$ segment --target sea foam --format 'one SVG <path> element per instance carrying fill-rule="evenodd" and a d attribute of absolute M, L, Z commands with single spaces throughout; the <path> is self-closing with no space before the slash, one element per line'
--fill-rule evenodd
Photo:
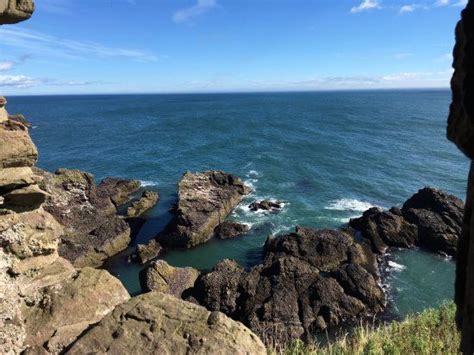
<path fill-rule="evenodd" d="M 324 208 L 328 210 L 347 211 L 364 212 L 372 207 L 376 207 L 376 206 L 366 201 L 362 201 L 355 199 L 340 199 L 331 201 L 329 205 Z"/>

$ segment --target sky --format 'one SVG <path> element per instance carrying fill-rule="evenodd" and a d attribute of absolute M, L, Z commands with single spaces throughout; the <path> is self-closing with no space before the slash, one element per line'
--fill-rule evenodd
<path fill-rule="evenodd" d="M 185 0 L 36 0 L 36 11 L 31 19 L 16 25 L 0 25 L 0 95 L 130 93 L 244 92 L 410 88 L 442 88 L 450 86 L 454 27 L 467 0 Z"/>

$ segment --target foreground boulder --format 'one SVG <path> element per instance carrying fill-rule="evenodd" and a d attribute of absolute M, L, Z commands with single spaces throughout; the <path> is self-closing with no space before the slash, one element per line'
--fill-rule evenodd
<path fill-rule="evenodd" d="M 20 22 L 29 19 L 34 11 L 34 4 L 33 0 L 0 0 L 0 24 L 12 24 Z"/>
<path fill-rule="evenodd" d="M 220 239 L 230 239 L 235 238 L 243 234 L 248 231 L 249 231 L 250 227 L 248 225 L 235 222 L 231 221 L 224 221 L 224 222 L 217 226 L 214 231 L 216 237 Z"/>
<path fill-rule="evenodd" d="M 147 291 L 155 291 L 170 294 L 181 299 L 185 291 L 193 287 L 196 280 L 200 274 L 198 270 L 190 267 L 181 268 L 170 266 L 165 260 L 158 260 L 151 264 L 151 266 L 146 269 L 142 278 L 142 288 Z"/>
<path fill-rule="evenodd" d="M 225 260 L 217 264 L 212 271 L 199 277 L 190 293 L 188 299 L 198 303 L 213 311 L 221 311 L 234 319 L 242 322 L 259 335 L 268 344 L 283 344 L 295 338 L 309 338 L 317 332 L 372 316 L 383 310 L 385 303 L 384 294 L 378 283 L 376 260 L 374 255 L 366 245 L 355 242 L 350 231 L 318 230 L 298 227 L 295 233 L 268 240 L 265 246 L 263 263 L 254 267 L 247 271 L 233 261 Z"/>
<path fill-rule="evenodd" d="M 116 354 L 196 354 L 266 354 L 266 350 L 259 338 L 243 325 L 230 319 L 218 312 L 210 312 L 202 307 L 178 299 L 170 295 L 156 292 L 151 292 L 134 298 L 118 307 L 101 321 L 90 329 L 68 350 L 67 354 L 107 353 Z"/>
<path fill-rule="evenodd" d="M 165 230 L 157 237 L 159 242 L 165 246 L 192 247 L 207 241 L 212 237 L 215 227 L 221 223 L 240 202 L 244 195 L 248 194 L 250 190 L 240 179 L 232 175 L 227 174 L 221 171 L 207 171 L 202 173 L 193 173 L 189 172 L 185 173 L 178 185 L 178 204 L 174 210 L 175 216 Z"/>
<path fill-rule="evenodd" d="M 403 204 L 402 210 L 394 207 L 387 212 L 377 208 L 368 209 L 361 218 L 351 219 L 349 225 L 360 231 L 363 238 L 371 244 L 373 251 L 383 253 L 389 247 L 408 247 L 419 246 L 435 252 L 455 256 L 457 251 L 457 242 L 461 232 L 463 209 L 463 202 L 458 198 L 436 189 L 424 187 Z"/>
<path fill-rule="evenodd" d="M 45 209 L 53 215 L 64 228 L 65 232 L 62 236 L 59 251 L 61 255 L 69 260 L 77 267 L 93 266 L 98 267 L 109 257 L 125 249 L 131 241 L 131 229 L 125 220 L 117 216 L 117 206 L 128 201 L 141 184 L 137 181 L 108 178 L 96 186 L 94 176 L 88 173 L 77 170 L 60 169 L 53 174 L 37 169 L 38 173 L 43 176 L 42 187 L 50 196 L 45 205 Z"/>

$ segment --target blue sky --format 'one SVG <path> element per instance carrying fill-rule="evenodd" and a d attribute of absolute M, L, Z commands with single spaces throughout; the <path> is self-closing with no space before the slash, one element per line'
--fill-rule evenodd
<path fill-rule="evenodd" d="M 30 20 L 17 25 L 0 27 L 0 93 L 6 95 L 24 94 L 208 92 L 314 90 L 432 87 L 448 87 L 451 74 L 451 54 L 454 41 L 454 27 L 466 2 L 462 0 L 255 0 L 36 0 L 36 12 Z"/>

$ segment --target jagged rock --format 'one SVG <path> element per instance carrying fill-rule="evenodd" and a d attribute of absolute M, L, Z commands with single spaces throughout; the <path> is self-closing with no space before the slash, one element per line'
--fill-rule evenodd
<path fill-rule="evenodd" d="M 0 0 L 0 24 L 12 24 L 20 22 L 29 19 L 34 11 L 34 4 L 33 0 Z"/>
<path fill-rule="evenodd" d="M 463 201 L 456 197 L 435 189 L 429 188 L 425 188 L 420 190 L 403 205 L 402 212 L 406 220 L 418 227 L 418 244 L 436 252 L 441 252 L 452 256 L 456 255 L 458 239 L 461 233 L 461 229 L 463 217 Z"/>
<path fill-rule="evenodd" d="M 144 264 L 153 259 L 159 256 L 159 255 L 163 248 L 162 247 L 156 240 L 152 239 L 146 244 L 138 244 L 136 253 L 134 256 L 135 261 L 139 263 Z"/>
<path fill-rule="evenodd" d="M 144 270 L 144 277 L 142 277 L 142 288 L 147 291 L 156 291 L 172 295 L 181 299 L 183 292 L 193 287 L 196 280 L 199 275 L 199 271 L 191 267 L 179 268 L 171 266 L 164 260 L 159 260 L 152 263 L 151 266 Z"/>
<path fill-rule="evenodd" d="M 106 259 L 127 248 L 131 241 L 131 231 L 129 226 L 124 219 L 117 217 L 112 217 L 99 226 L 88 234 L 64 234 L 61 239 L 61 243 L 59 249 L 59 254 L 72 262 L 75 267 L 81 267 L 90 266 L 97 267 L 101 266 Z"/>
<path fill-rule="evenodd" d="M 463 202 L 458 198 L 436 189 L 430 188 L 423 188 L 405 202 L 401 210 L 395 207 L 386 212 L 376 208 L 368 209 L 361 218 L 351 219 L 349 225 L 360 231 L 363 238 L 369 241 L 374 251 L 380 253 L 384 253 L 387 247 L 412 247 L 416 245 L 437 252 L 455 256 L 457 249 L 457 243 L 461 230 L 463 210 Z"/>
<path fill-rule="evenodd" d="M 60 169 L 54 174 L 37 170 L 44 178 L 40 185 L 52 196 L 45 203 L 45 209 L 53 215 L 64 227 L 65 231 L 61 239 L 59 251 L 60 255 L 68 259 L 77 267 L 92 266 L 96 267 L 101 265 L 107 258 L 125 249 L 131 241 L 131 230 L 126 221 L 117 217 L 117 210 L 116 206 L 130 199 L 130 194 L 136 191 L 139 187 L 139 182 L 132 180 L 126 180 L 107 178 L 97 187 L 93 175 L 77 170 Z"/>
<path fill-rule="evenodd" d="M 281 210 L 283 206 L 283 203 L 279 201 L 263 200 L 259 201 L 252 202 L 249 206 L 250 211 L 258 211 L 260 210 L 274 212 Z"/>
<path fill-rule="evenodd" d="M 19 167 L 32 166 L 36 163 L 38 156 L 38 152 L 29 135 L 26 127 L 19 123 L 13 123 L 13 121 L 6 121 L 4 122 L 0 122 L 0 169 L 2 168 Z"/>
<path fill-rule="evenodd" d="M 316 332 L 373 315 L 383 310 L 385 303 L 383 291 L 377 283 L 378 279 L 375 255 L 363 244 L 355 242 L 350 231 L 320 230 L 298 227 L 295 233 L 268 240 L 264 250 L 264 262 L 246 271 L 235 262 L 226 260 L 216 265 L 212 271 L 199 277 L 188 297 L 209 309 L 215 311 L 221 311 L 234 319 L 241 321 L 262 337 L 267 344 L 284 343 L 295 338 L 309 338 Z"/>
<path fill-rule="evenodd" d="M 250 229 L 248 225 L 230 221 L 224 221 L 224 222 L 217 226 L 214 231 L 216 237 L 220 239 L 229 239 L 237 237 L 248 231 Z"/>
<path fill-rule="evenodd" d="M 69 277 L 35 290 L 25 295 L 25 300 L 22 308 L 27 336 L 25 340 L 25 346 L 44 346 L 49 352 L 58 353 L 71 343 L 86 329 L 91 325 L 99 321 L 118 305 L 128 300 L 129 296 L 123 285 L 106 271 L 89 268 L 84 268 L 74 273 Z"/>
<path fill-rule="evenodd" d="M 26 119 L 23 114 L 13 114 L 15 115 L 8 114 L 8 119 L 22 124 L 26 127 L 29 128 L 31 127 L 31 123 L 28 121 Z"/>
<path fill-rule="evenodd" d="M 215 227 L 221 223 L 240 202 L 243 196 L 249 193 L 250 189 L 244 185 L 242 181 L 238 178 L 220 171 L 208 171 L 201 173 L 193 173 L 189 172 L 185 173 L 178 185 L 178 204 L 175 210 L 175 216 L 163 233 L 158 236 L 158 240 L 162 245 L 167 246 L 192 247 L 205 242 L 211 238 Z"/>
<path fill-rule="evenodd" d="M 17 168 L 8 168 L 0 169 L 0 194 L 4 194 L 16 189 L 19 189 L 31 185 L 39 183 L 41 180 L 41 176 L 35 175 L 30 167 L 19 167 Z"/>
<path fill-rule="evenodd" d="M 230 319 L 218 312 L 210 312 L 197 305 L 177 299 L 173 296 L 155 292 L 151 292 L 134 298 L 118 307 L 95 326 L 90 329 L 76 341 L 67 354 L 102 353 L 120 354 L 135 353 L 146 354 L 150 353 L 199 354 L 266 354 L 266 350 L 259 338 L 243 325 Z"/>
<path fill-rule="evenodd" d="M 48 195 L 45 191 L 41 190 L 37 185 L 32 185 L 24 187 L 11 191 L 4 195 L 4 204 L 7 208 L 14 209 L 16 208 L 32 210 L 37 208 L 44 203 Z"/>
<path fill-rule="evenodd" d="M 402 215 L 400 210 L 393 208 L 389 211 L 383 211 L 378 208 L 372 208 L 363 213 L 362 217 L 349 220 L 349 225 L 354 228 L 360 231 L 363 238 L 367 239 L 371 245 L 373 251 L 381 254 L 385 252 L 388 247 L 400 247 L 409 248 L 415 246 L 417 239 L 417 233 L 418 231 L 416 226 L 406 221 Z"/>
<path fill-rule="evenodd" d="M 133 202 L 131 206 L 127 208 L 126 215 L 128 217 L 138 217 L 152 208 L 156 205 L 159 199 L 158 193 L 151 191 L 144 191 L 141 197 L 138 201 Z"/>
<path fill-rule="evenodd" d="M 135 180 L 130 180 L 108 177 L 101 182 L 97 187 L 97 193 L 100 198 L 109 198 L 115 206 L 119 206 L 125 203 L 130 200 L 132 194 L 138 190 L 141 185 L 139 181 Z"/>

